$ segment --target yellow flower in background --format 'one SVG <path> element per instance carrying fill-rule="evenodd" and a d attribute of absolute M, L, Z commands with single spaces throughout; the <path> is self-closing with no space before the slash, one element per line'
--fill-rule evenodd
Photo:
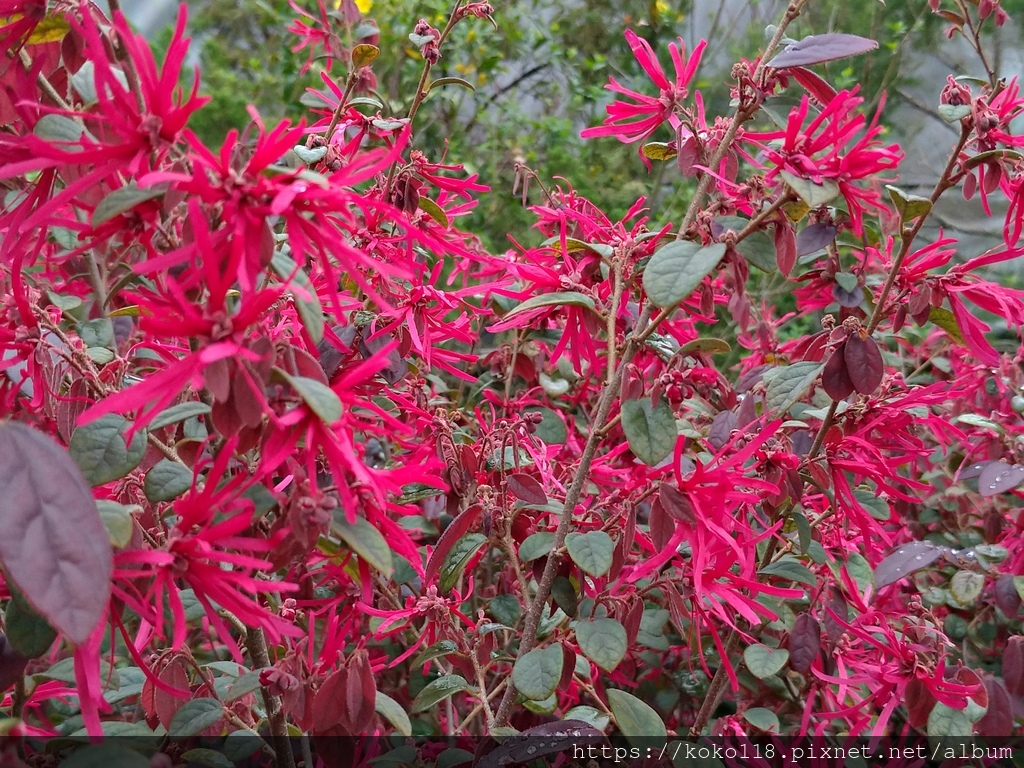
<path fill-rule="evenodd" d="M 353 0 L 361 14 L 366 15 L 371 9 L 373 5 L 373 0 Z M 334 0 L 334 9 L 339 11 L 342 1 L 342 0 Z"/>

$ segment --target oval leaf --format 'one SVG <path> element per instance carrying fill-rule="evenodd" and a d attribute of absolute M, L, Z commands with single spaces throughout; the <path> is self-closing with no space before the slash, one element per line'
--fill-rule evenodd
<path fill-rule="evenodd" d="M 765 679 L 776 675 L 786 664 L 789 659 L 790 653 L 785 649 L 773 649 L 761 644 L 754 644 L 744 650 L 744 662 L 751 673 L 759 679 Z"/>
<path fill-rule="evenodd" d="M 857 392 L 864 395 L 868 395 L 875 391 L 881 383 L 884 372 L 884 367 L 881 354 L 875 341 L 870 337 L 862 338 L 859 333 L 853 333 L 847 339 L 844 345 L 843 353 L 847 374 Z"/>
<path fill-rule="evenodd" d="M 630 448 L 636 457 L 649 466 L 655 466 L 672 453 L 679 436 L 674 415 L 670 406 L 663 401 L 654 406 L 648 397 L 641 400 L 633 400 L 622 403 L 622 425 Z"/>
<path fill-rule="evenodd" d="M 505 315 L 502 319 L 503 323 L 514 317 L 530 311 L 546 307 L 570 305 L 571 306 L 581 306 L 594 310 L 596 305 L 592 298 L 582 293 L 570 291 L 568 292 L 556 292 L 532 297 L 519 304 Z"/>
<path fill-rule="evenodd" d="M 88 482 L 94 486 L 102 485 L 125 476 L 139 465 L 146 450 L 146 430 L 137 430 L 129 444 L 125 438 L 132 423 L 117 414 L 108 414 L 88 424 L 76 428 L 71 438 L 68 450 Z"/>
<path fill-rule="evenodd" d="M 163 195 L 166 190 L 163 186 L 149 187 L 142 189 L 131 183 L 106 194 L 95 208 L 91 220 L 94 227 L 130 210 L 141 203 Z"/>
<path fill-rule="evenodd" d="M 577 624 L 575 630 L 577 642 L 583 654 L 607 672 L 612 672 L 625 657 L 628 644 L 626 631 L 620 622 L 614 619 L 607 618 L 594 621 L 582 621 Z"/>
<path fill-rule="evenodd" d="M 718 243 L 703 247 L 698 243 L 686 241 L 674 241 L 655 252 L 643 272 L 643 287 L 648 296 L 655 305 L 662 308 L 675 306 L 690 295 L 716 267 L 726 253 L 726 244 Z"/>
<path fill-rule="evenodd" d="M 823 368 L 821 364 L 814 362 L 799 362 L 791 365 L 775 368 L 765 373 L 764 380 L 767 384 L 766 391 L 766 408 L 780 415 L 785 413 L 795 404 L 805 396 L 817 379 Z"/>
<path fill-rule="evenodd" d="M 181 738 L 196 735 L 220 721 L 223 716 L 223 705 L 217 700 L 210 698 L 200 698 L 188 702 L 181 706 L 174 715 L 168 727 L 168 736 Z"/>
<path fill-rule="evenodd" d="M 789 661 L 790 666 L 793 670 L 802 674 L 808 673 L 814 661 L 818 657 L 821 646 L 821 628 L 817 620 L 810 613 L 802 613 L 796 618 L 788 639 Z"/>
<path fill-rule="evenodd" d="M 667 738 L 667 731 L 661 718 L 653 708 L 633 695 L 618 689 L 607 689 L 607 695 L 610 709 L 620 730 L 629 742 L 635 745 L 649 743 L 651 739 L 663 740 Z"/>
<path fill-rule="evenodd" d="M 488 541 L 487 536 L 477 533 L 473 533 L 460 538 L 452 547 L 441 566 L 439 573 L 440 577 L 438 587 L 442 593 L 448 593 L 456 586 L 469 562 Z"/>
<path fill-rule="evenodd" d="M 31 606 L 74 643 L 84 643 L 106 610 L 112 569 L 112 551 L 108 533 L 100 517 L 95 500 L 81 473 L 66 451 L 45 435 L 19 423 L 0 424 L 0 497 L 5 501 L 0 506 L 0 563 L 9 577 L 19 588 Z"/>
<path fill-rule="evenodd" d="M 554 693 L 562 674 L 564 655 L 561 644 L 555 643 L 544 648 L 532 650 L 517 659 L 513 667 L 512 680 L 517 690 L 530 700 L 543 701 Z"/>
<path fill-rule="evenodd" d="M 592 576 L 599 577 L 607 573 L 611 566 L 614 550 L 614 543 L 610 536 L 603 531 L 591 531 L 586 533 L 571 533 L 566 536 L 565 543 L 567 551 L 574 562 L 586 573 Z"/>
<path fill-rule="evenodd" d="M 801 67 L 862 54 L 877 49 L 878 43 L 873 40 L 854 35 L 842 33 L 828 33 L 820 35 L 812 35 L 790 44 L 769 62 L 769 66 L 777 68 Z"/>
<path fill-rule="evenodd" d="M 984 497 L 988 497 L 1014 489 L 1024 481 L 1024 466 L 1018 465 L 1009 465 L 1002 461 L 989 463 L 981 472 L 978 478 L 978 485 L 979 493 Z"/>
<path fill-rule="evenodd" d="M 338 536 L 355 552 L 369 564 L 384 575 L 389 576 L 392 572 L 392 564 L 391 549 L 383 535 L 365 518 L 357 517 L 353 524 L 348 521 L 344 510 L 337 508 L 334 513 L 331 529 Z"/>
<path fill-rule="evenodd" d="M 780 176 L 785 182 L 801 199 L 811 209 L 816 208 L 829 202 L 839 195 L 840 191 L 838 184 L 830 179 L 825 179 L 819 184 L 797 176 L 787 171 L 781 171 Z"/>
<path fill-rule="evenodd" d="M 193 472 L 180 463 L 166 459 L 162 459 L 147 472 L 144 483 L 144 491 L 147 498 L 153 502 L 164 502 L 169 501 L 181 495 L 192 487 Z"/>
<path fill-rule="evenodd" d="M 902 546 L 882 560 L 874 570 L 876 587 L 880 589 L 894 583 L 916 571 L 931 565 L 943 555 L 946 549 L 926 541 L 915 541 Z"/>

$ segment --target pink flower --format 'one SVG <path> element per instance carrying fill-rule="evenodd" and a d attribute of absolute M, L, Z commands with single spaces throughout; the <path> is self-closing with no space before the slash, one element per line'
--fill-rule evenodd
<path fill-rule="evenodd" d="M 673 114 L 689 95 L 688 86 L 696 71 L 707 43 L 702 40 L 686 60 L 686 47 L 681 38 L 668 46 L 675 73 L 674 80 L 670 81 L 648 42 L 627 29 L 625 36 L 638 62 L 660 91 L 657 97 L 649 96 L 626 88 L 612 77 L 606 88 L 637 102 L 615 101 L 606 108 L 608 116 L 602 125 L 585 129 L 580 133 L 583 138 L 613 136 L 626 143 L 647 139 L 666 119 L 676 129 L 680 120 Z"/>

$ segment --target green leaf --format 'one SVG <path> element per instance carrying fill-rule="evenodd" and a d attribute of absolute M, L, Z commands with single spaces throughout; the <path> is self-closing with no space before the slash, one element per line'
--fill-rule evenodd
<path fill-rule="evenodd" d="M 824 366 L 815 362 L 799 362 L 790 365 L 771 369 L 764 374 L 763 379 L 766 384 L 766 408 L 771 411 L 780 415 L 785 413 L 806 395 L 817 379 Z"/>
<path fill-rule="evenodd" d="M 108 500 L 97 500 L 96 504 L 101 518 L 107 530 L 111 545 L 120 549 L 126 547 L 131 540 L 133 529 L 133 511 L 142 509 L 137 505 L 124 505 Z"/>
<path fill-rule="evenodd" d="M 193 748 L 182 753 L 181 758 L 189 765 L 194 764 L 204 766 L 208 768 L 234 768 L 234 764 L 223 754 L 220 751 L 208 748 Z"/>
<path fill-rule="evenodd" d="M 275 369 L 276 373 L 285 379 L 311 410 L 316 415 L 326 424 L 330 425 L 339 420 L 342 414 L 342 405 L 339 397 L 331 388 L 316 379 L 300 376 L 293 376 L 280 369 Z"/>
<path fill-rule="evenodd" d="M 45 114 L 37 122 L 33 130 L 33 134 L 49 143 L 58 143 L 66 145 L 77 145 L 83 137 L 92 142 L 96 141 L 95 137 L 90 134 L 81 123 L 63 115 L 55 114 Z M 65 150 L 80 151 L 84 148 L 79 145 L 71 147 L 65 146 L 61 148 Z"/>
<path fill-rule="evenodd" d="M 760 730 L 772 733 L 778 733 L 780 729 L 780 723 L 776 714 L 769 709 L 757 707 L 748 709 L 743 712 L 743 717 L 752 725 Z"/>
<path fill-rule="evenodd" d="M 949 123 L 957 122 L 971 114 L 971 105 L 967 104 L 962 105 L 944 104 L 940 104 L 937 110 L 942 119 Z"/>
<path fill-rule="evenodd" d="M 390 576 L 393 570 L 391 549 L 383 535 L 365 518 L 356 517 L 354 523 L 349 522 L 343 509 L 338 508 L 334 511 L 331 530 L 365 561 L 385 576 Z"/>
<path fill-rule="evenodd" d="M 568 435 L 565 424 L 555 411 L 546 407 L 536 407 L 527 409 L 527 413 L 541 413 L 542 421 L 536 427 L 535 436 L 548 445 L 560 445 L 566 442 Z"/>
<path fill-rule="evenodd" d="M 643 145 L 641 150 L 645 157 L 654 160 L 665 161 L 674 157 L 678 154 L 676 150 L 665 143 L 661 142 L 650 142 Z"/>
<path fill-rule="evenodd" d="M 607 672 L 612 672 L 624 658 L 627 650 L 628 642 L 626 631 L 619 621 L 609 618 L 592 621 L 582 621 L 577 624 L 575 630 L 577 642 L 584 655 Z"/>
<path fill-rule="evenodd" d="M 592 298 L 580 292 L 571 291 L 567 292 L 554 292 L 532 297 L 516 306 L 502 318 L 502 322 L 528 311 L 543 307 L 554 306 L 580 306 L 595 310 L 596 305 Z"/>
<path fill-rule="evenodd" d="M 787 171 L 781 171 L 780 176 L 785 182 L 801 199 L 811 209 L 816 208 L 829 202 L 839 195 L 840 191 L 838 184 L 830 179 L 824 180 L 822 184 L 816 184 L 812 181 L 801 178 Z"/>
<path fill-rule="evenodd" d="M 217 700 L 210 698 L 200 698 L 186 702 L 174 715 L 168 728 L 168 734 L 172 737 L 179 738 L 196 735 L 221 720 L 223 716 L 223 705 Z"/>
<path fill-rule="evenodd" d="M 667 403 L 660 401 L 656 407 L 648 397 L 642 399 L 623 402 L 621 407 L 622 425 L 630 448 L 636 457 L 649 466 L 657 465 L 674 450 L 678 437 L 678 432 L 673 411 Z"/>
<path fill-rule="evenodd" d="M 189 401 L 177 404 L 160 413 L 151 420 L 148 429 L 153 430 L 160 429 L 186 420 L 194 417 L 207 415 L 211 412 L 211 408 L 208 404 L 197 401 Z"/>
<path fill-rule="evenodd" d="M 132 182 L 125 186 L 117 189 L 105 195 L 95 208 L 92 217 L 91 222 L 94 227 L 130 210 L 141 203 L 162 196 L 166 190 L 164 185 L 153 186 L 141 189 Z"/>
<path fill-rule="evenodd" d="M 425 711 L 458 692 L 471 691 L 470 685 L 462 676 L 454 674 L 439 677 L 424 687 L 412 702 L 411 711 L 416 712 Z"/>
<path fill-rule="evenodd" d="M 695 339 L 685 344 L 679 349 L 678 354 L 682 356 L 691 355 L 695 353 L 714 354 L 726 354 L 731 351 L 731 346 L 725 341 L 721 339 L 707 337 Z"/>
<path fill-rule="evenodd" d="M 448 217 L 444 210 L 435 202 L 427 197 L 421 196 L 418 202 L 418 207 L 432 219 L 437 223 L 446 229 L 451 225 Z"/>
<path fill-rule="evenodd" d="M 412 668 L 420 667 L 436 658 L 441 658 L 449 655 L 458 653 L 458 646 L 453 640 L 441 640 L 426 648 L 417 655 L 413 661 Z"/>
<path fill-rule="evenodd" d="M 556 643 L 545 647 L 532 650 L 516 660 L 512 673 L 512 680 L 518 691 L 527 698 L 536 701 L 543 701 L 553 694 L 561 677 L 564 659 L 562 646 Z"/>
<path fill-rule="evenodd" d="M 644 269 L 642 281 L 644 290 L 655 305 L 662 308 L 673 307 L 689 296 L 716 267 L 726 253 L 726 244 L 716 243 L 705 247 L 691 241 L 674 241 L 655 252 Z"/>
<path fill-rule="evenodd" d="M 609 707 L 621 732 L 632 745 L 639 746 L 652 739 L 667 740 L 667 731 L 661 718 L 653 708 L 633 695 L 618 689 L 607 689 L 606 693 L 609 701 Z"/>
<path fill-rule="evenodd" d="M 565 541 L 566 548 L 571 558 L 583 571 L 592 576 L 599 577 L 604 575 L 611 567 L 614 549 L 614 542 L 605 531 L 591 531 L 584 533 L 573 532 L 567 535 Z"/>
<path fill-rule="evenodd" d="M 150 760 L 139 752 L 125 745 L 108 743 L 104 744 L 84 746 L 71 752 L 70 756 L 60 762 L 60 766 L 70 766 L 70 768 L 149 768 Z"/>
<path fill-rule="evenodd" d="M 192 484 L 193 474 L 191 470 L 179 463 L 168 459 L 162 459 L 153 466 L 146 474 L 144 485 L 144 491 L 148 500 L 154 502 L 164 502 L 173 500 L 190 489 Z"/>
<path fill-rule="evenodd" d="M 129 444 L 124 436 L 133 424 L 118 414 L 107 414 L 88 424 L 78 427 L 72 435 L 68 450 L 81 470 L 84 477 L 93 486 L 102 485 L 125 476 L 139 465 L 145 452 L 147 441 L 145 429 L 137 430 Z"/>
<path fill-rule="evenodd" d="M 736 246 L 736 250 L 753 266 L 766 273 L 773 273 L 778 270 L 777 259 L 777 250 L 771 237 L 762 231 L 756 231 L 747 236 Z"/>
<path fill-rule="evenodd" d="M 859 286 L 859 282 L 857 276 L 853 274 L 844 272 L 840 272 L 835 275 L 835 282 L 844 290 L 848 292 L 852 292 Z"/>
<path fill-rule="evenodd" d="M 868 562 L 863 556 L 856 552 L 851 552 L 848 556 L 845 566 L 847 572 L 857 585 L 860 590 L 863 591 L 874 584 L 874 571 Z"/>
<path fill-rule="evenodd" d="M 957 344 L 964 345 L 965 342 L 964 337 L 954 314 L 950 311 L 942 307 L 936 307 L 932 306 L 929 311 L 929 321 L 943 329 Z"/>
<path fill-rule="evenodd" d="M 520 545 L 518 552 L 521 562 L 526 563 L 544 556 L 550 553 L 554 539 L 555 534 L 551 532 L 540 532 L 529 535 Z"/>
<path fill-rule="evenodd" d="M 936 702 L 927 719 L 927 735 L 931 738 L 951 737 L 956 738 L 969 738 L 973 736 L 973 725 L 965 710 L 954 709 L 940 702 Z"/>
<path fill-rule="evenodd" d="M 765 679 L 776 675 L 785 665 L 789 658 L 789 651 L 785 649 L 773 649 L 761 644 L 753 644 L 744 650 L 744 662 L 751 673 L 759 679 Z"/>
<path fill-rule="evenodd" d="M 907 193 L 892 185 L 886 185 L 885 187 L 894 206 L 901 219 L 905 223 L 928 214 L 933 206 L 930 199 Z"/>
<path fill-rule="evenodd" d="M 863 489 L 855 489 L 854 496 L 857 502 L 868 511 L 871 516 L 875 519 L 884 522 L 888 522 L 891 516 L 891 511 L 887 502 L 872 491 Z"/>
<path fill-rule="evenodd" d="M 464 571 L 469 562 L 488 541 L 488 537 L 478 533 L 470 533 L 457 540 L 446 556 L 439 571 L 439 589 L 443 594 L 451 591 L 461 578 Z"/>
<path fill-rule="evenodd" d="M 588 724 L 600 731 L 604 731 L 610 723 L 610 717 L 601 711 L 593 707 L 586 705 L 580 705 L 572 708 L 564 713 L 563 720 L 578 720 Z"/>
<path fill-rule="evenodd" d="M 762 575 L 773 575 L 813 587 L 817 585 L 817 578 L 809 569 L 794 558 L 785 556 L 779 560 L 766 566 L 758 572 Z"/>
<path fill-rule="evenodd" d="M 502 624 L 515 627 L 518 622 L 522 614 L 522 607 L 519 601 L 514 595 L 497 595 L 489 601 L 488 607 L 491 614 L 496 620 Z"/>
<path fill-rule="evenodd" d="M 261 687 L 260 680 L 262 669 L 256 669 L 244 673 L 236 678 L 231 684 L 223 698 L 224 703 L 229 703 L 257 690 Z"/>
<path fill-rule="evenodd" d="M 468 81 L 462 78 L 450 76 L 440 78 L 431 82 L 428 87 L 428 91 L 447 85 L 457 85 L 470 90 L 471 91 L 476 91 L 475 87 Z"/>
<path fill-rule="evenodd" d="M 292 284 L 300 289 L 301 296 L 296 291 L 292 291 L 294 304 L 305 329 L 313 341 L 318 344 L 323 338 L 325 326 L 325 322 L 321 302 L 306 272 L 299 268 L 296 262 L 287 255 L 281 252 L 275 252 L 271 260 L 271 268 L 281 279 L 286 280 L 290 279 Z"/>
<path fill-rule="evenodd" d="M 983 574 L 965 570 L 959 570 L 951 579 L 949 590 L 951 596 L 955 602 L 965 607 L 974 603 L 982 593 L 985 585 L 985 578 Z"/>
<path fill-rule="evenodd" d="M 412 725 L 408 715 L 400 704 L 388 695 L 378 691 L 375 700 L 375 711 L 387 720 L 395 727 L 398 732 L 407 737 L 412 736 Z"/>
<path fill-rule="evenodd" d="M 44 618 L 34 611 L 28 603 L 12 589 L 12 598 L 8 605 L 4 615 L 5 629 L 8 641 L 15 651 L 30 659 L 41 657 L 50 649 L 57 637 L 57 633 Z"/>

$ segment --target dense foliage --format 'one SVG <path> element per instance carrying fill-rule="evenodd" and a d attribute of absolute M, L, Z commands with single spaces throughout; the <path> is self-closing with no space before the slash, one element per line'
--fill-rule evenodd
<path fill-rule="evenodd" d="M 162 62 L 116 11 L 106 20 L 91 2 L 0 0 L 2 46 L 8 54 L 0 101 L 0 175 L 6 187 L 0 241 L 0 499 L 3 629 L 0 640 L 1 731 L 25 737 L 135 735 L 125 750 L 209 764 L 262 752 L 284 766 L 309 757 L 310 739 L 328 765 L 372 760 L 396 742 L 362 739 L 331 755 L 328 736 L 462 737 L 449 753 L 412 752 L 410 760 L 453 765 L 477 736 L 525 733 L 550 755 L 583 738 L 658 739 L 764 735 L 1008 736 L 1017 732 L 1024 684 L 1023 579 L 1024 371 L 1017 334 L 1024 320 L 1024 292 L 1003 286 L 990 271 L 1024 253 L 1024 140 L 1012 127 L 1024 105 L 1018 83 L 989 70 L 982 31 L 1008 20 L 995 0 L 930 1 L 930 11 L 977 50 L 980 77 L 951 77 L 935 86 L 935 112 L 960 132 L 927 198 L 898 187 L 902 153 L 856 86 L 840 89 L 812 67 L 869 53 L 878 42 L 852 33 L 785 36 L 810 0 L 793 0 L 762 50 L 732 66 L 730 101 L 715 111 L 698 84 L 709 46 L 623 33 L 645 83 L 611 78 L 605 115 L 581 133 L 601 153 L 632 144 L 635 162 L 688 191 L 679 218 L 652 222 L 642 195 L 616 216 L 572 186 L 515 162 L 516 189 L 534 219 L 534 238 L 513 230 L 508 251 L 488 250 L 468 223 L 484 185 L 451 154 L 415 143 L 427 103 L 464 83 L 442 70 L 456 31 L 487 29 L 496 11 L 489 3 L 457 1 L 440 21 L 420 18 L 406 34 L 420 73 L 411 91 L 380 101 L 380 27 L 352 2 L 294 10 L 290 42 L 320 79 L 304 96 L 306 122 L 266 125 L 254 107 L 247 124 L 210 145 L 189 126 L 218 105 L 180 82 L 189 50 L 184 6 Z M 918 238 L 940 196 L 1008 200 L 1000 247 L 964 254 L 952 237 Z M 75 739 L 16 743 L 19 760 L 75 748 Z M 763 285 L 785 286 L 795 311 L 763 301 Z M 513 740 L 491 763 L 525 762 Z"/>

